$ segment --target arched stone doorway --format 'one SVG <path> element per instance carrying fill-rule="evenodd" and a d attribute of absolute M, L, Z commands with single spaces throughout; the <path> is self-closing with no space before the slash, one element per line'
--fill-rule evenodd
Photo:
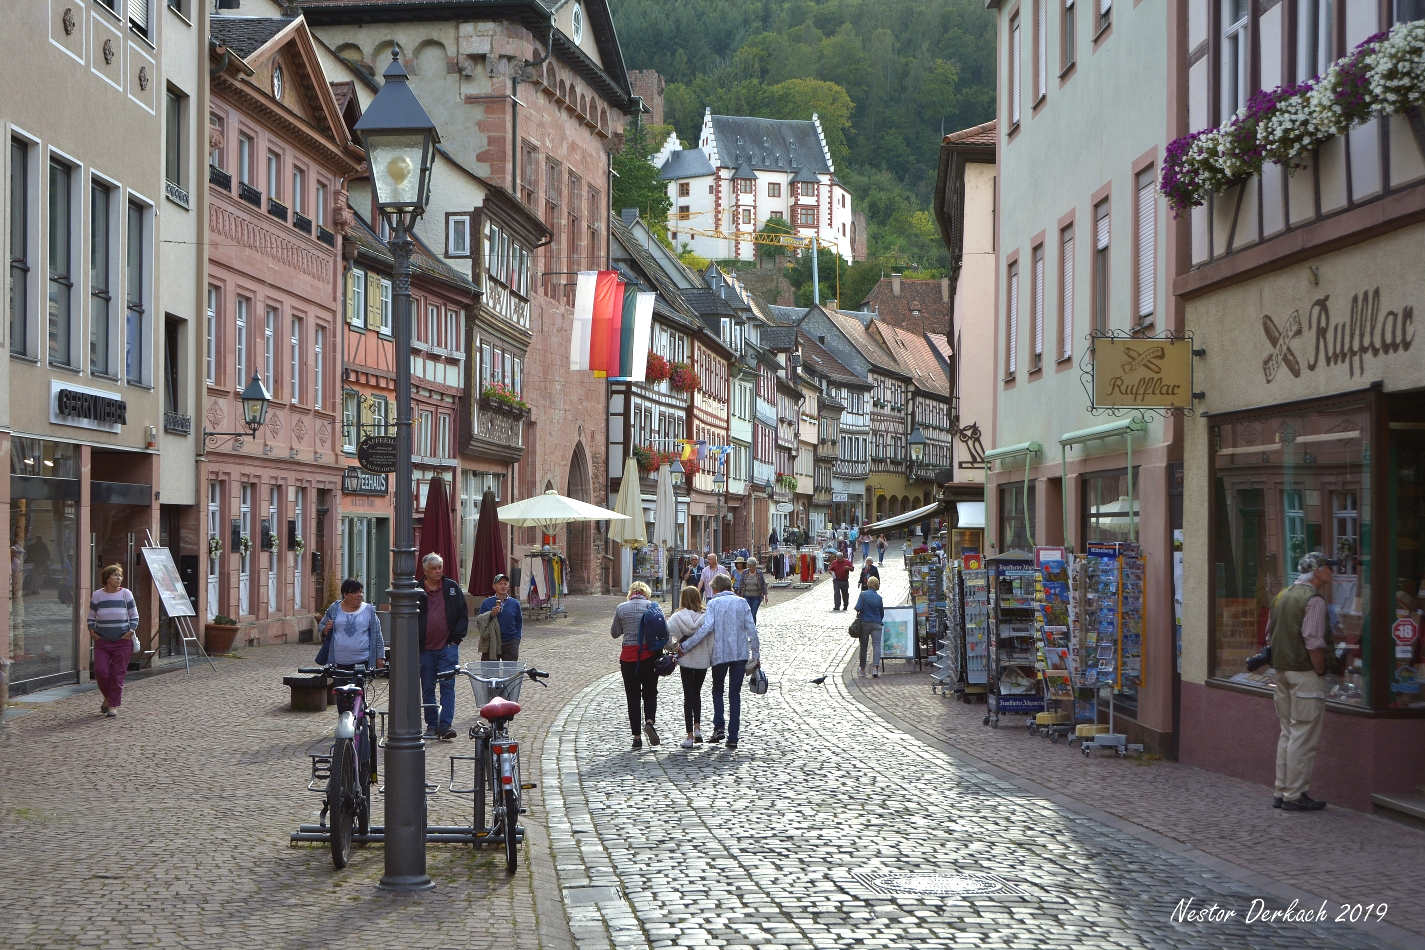
<path fill-rule="evenodd" d="M 593 588 L 595 557 L 592 541 L 592 528 L 590 522 L 572 523 L 568 526 L 568 542 L 566 552 L 570 567 L 570 592 L 585 593 Z M 582 442 L 576 444 L 570 461 L 566 496 L 577 500 L 592 503 L 590 473 L 586 451 Z"/>

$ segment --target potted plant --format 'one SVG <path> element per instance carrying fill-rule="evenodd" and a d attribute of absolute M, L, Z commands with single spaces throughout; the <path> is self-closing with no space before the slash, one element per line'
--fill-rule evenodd
<path fill-rule="evenodd" d="M 238 622 L 233 618 L 220 614 L 212 618 L 204 627 L 205 648 L 209 654 L 221 654 L 230 652 L 238 632 Z"/>
<path fill-rule="evenodd" d="M 675 362 L 670 365 L 670 384 L 673 390 L 682 393 L 691 393 L 697 390 L 700 384 L 699 376 L 694 368 L 688 362 Z"/>
<path fill-rule="evenodd" d="M 482 400 L 487 404 L 518 413 L 524 413 L 529 411 L 530 405 L 525 401 L 513 390 L 502 383 L 493 383 L 484 387 L 481 393 Z"/>
<path fill-rule="evenodd" d="M 658 353 L 649 352 L 646 369 L 646 380 L 650 383 L 657 383 L 669 378 L 670 368 L 668 361 Z"/>

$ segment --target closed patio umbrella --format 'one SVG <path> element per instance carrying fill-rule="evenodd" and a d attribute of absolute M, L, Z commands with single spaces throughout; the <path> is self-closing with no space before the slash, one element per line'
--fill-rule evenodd
<path fill-rule="evenodd" d="M 670 467 L 666 463 L 658 469 L 653 534 L 653 541 L 665 549 L 671 549 L 677 545 L 676 502 Z"/>
<path fill-rule="evenodd" d="M 459 568 L 455 543 L 449 497 L 443 478 L 435 477 L 430 480 L 417 549 L 417 578 L 421 575 L 420 561 L 426 554 L 435 553 L 443 559 L 445 575 L 459 584 Z"/>
<path fill-rule="evenodd" d="M 625 520 L 621 520 L 611 524 L 609 532 L 610 539 L 631 548 L 639 548 L 647 544 L 646 529 L 642 511 L 640 483 L 640 479 L 636 460 L 630 456 L 626 463 L 615 508 L 617 512 L 625 516 Z"/>
<path fill-rule="evenodd" d="M 506 573 L 509 569 L 504 540 L 504 534 L 499 521 L 495 496 L 492 490 L 486 489 L 482 497 L 475 536 L 471 572 L 469 576 L 468 591 L 473 597 L 480 598 L 493 595 L 492 579 L 498 573 Z"/>

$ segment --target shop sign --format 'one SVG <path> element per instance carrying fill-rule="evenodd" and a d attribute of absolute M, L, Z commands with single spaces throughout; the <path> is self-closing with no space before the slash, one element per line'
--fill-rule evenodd
<path fill-rule="evenodd" d="M 1396 643 L 1404 647 L 1411 647 L 1418 638 L 1418 629 L 1414 621 L 1408 618 L 1397 619 L 1392 628 L 1392 636 Z"/>
<path fill-rule="evenodd" d="M 1411 350 L 1415 334 L 1413 307 L 1408 305 L 1381 313 L 1379 286 L 1351 296 L 1348 315 L 1333 321 L 1330 311 L 1330 294 L 1322 295 L 1311 304 L 1303 321 L 1300 310 L 1295 310 L 1279 323 L 1269 314 L 1262 314 L 1262 327 L 1267 346 L 1263 367 L 1265 381 L 1270 385 L 1284 367 L 1294 378 L 1300 378 L 1303 372 L 1314 372 L 1321 366 L 1331 367 L 1345 362 L 1350 379 L 1366 373 L 1366 361 Z"/>
<path fill-rule="evenodd" d="M 359 442 L 357 455 L 360 467 L 368 472 L 380 474 L 388 474 L 396 471 L 397 443 L 395 436 L 366 436 Z"/>
<path fill-rule="evenodd" d="M 832 492 L 832 503 L 843 503 L 849 501 L 848 493 L 844 492 Z"/>
<path fill-rule="evenodd" d="M 117 393 L 91 388 L 51 379 L 50 422 L 58 424 L 116 433 L 127 423 L 127 404 Z"/>
<path fill-rule="evenodd" d="M 388 479 L 386 474 L 369 472 L 360 467 L 350 466 L 344 469 L 342 484 L 342 491 L 347 494 L 368 495 L 385 495 L 388 491 Z"/>
<path fill-rule="evenodd" d="M 776 514 L 786 514 L 791 512 L 795 506 L 790 502 L 780 502 L 776 504 L 774 509 Z"/>
<path fill-rule="evenodd" d="M 1192 405 L 1192 340 L 1184 338 L 1095 336 L 1092 347 L 1092 390 L 1093 408 L 1144 409 L 1190 409 Z"/>

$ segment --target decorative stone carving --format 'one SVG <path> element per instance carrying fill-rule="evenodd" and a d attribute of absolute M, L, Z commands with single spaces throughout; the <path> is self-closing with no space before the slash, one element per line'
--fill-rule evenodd
<path fill-rule="evenodd" d="M 150 83 L 150 77 L 146 66 L 140 66 L 138 73 L 138 83 L 141 91 L 146 91 Z"/>
<path fill-rule="evenodd" d="M 340 191 L 336 194 L 332 214 L 333 224 L 338 234 L 342 234 L 353 224 L 354 216 L 348 203 L 349 197 L 347 191 Z"/>
<path fill-rule="evenodd" d="M 102 54 L 106 65 L 112 64 L 115 56 L 115 51 L 112 38 L 106 38 L 102 45 Z"/>
<path fill-rule="evenodd" d="M 210 124 L 208 130 L 208 144 L 210 150 L 222 149 L 224 143 L 224 136 L 221 128 Z"/>
<path fill-rule="evenodd" d="M 325 448 L 330 444 L 331 436 L 331 426 L 327 423 L 323 422 L 318 426 L 317 440 L 319 445 Z"/>
<path fill-rule="evenodd" d="M 205 414 L 209 429 L 215 430 L 219 429 L 225 416 L 219 400 L 211 400 Z"/>
<path fill-rule="evenodd" d="M 283 427 L 283 423 L 281 413 L 269 410 L 266 425 L 270 433 L 271 437 L 276 438 L 280 437 Z"/>
<path fill-rule="evenodd" d="M 299 443 L 304 442 L 307 431 L 306 424 L 300 416 L 294 423 L 292 431 L 295 441 Z"/>
<path fill-rule="evenodd" d="M 66 7 L 62 13 L 61 22 L 64 33 L 67 36 L 72 35 L 77 27 L 76 19 L 72 7 Z"/>

